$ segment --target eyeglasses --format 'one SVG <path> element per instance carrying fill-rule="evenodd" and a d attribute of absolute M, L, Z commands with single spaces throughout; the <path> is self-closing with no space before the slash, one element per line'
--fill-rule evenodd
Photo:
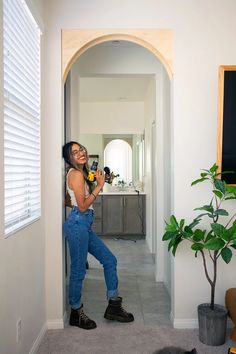
<path fill-rule="evenodd" d="M 86 148 L 82 146 L 79 146 L 81 147 L 77 150 L 72 151 L 71 153 L 73 157 L 79 155 L 80 155 L 87 152 Z"/>

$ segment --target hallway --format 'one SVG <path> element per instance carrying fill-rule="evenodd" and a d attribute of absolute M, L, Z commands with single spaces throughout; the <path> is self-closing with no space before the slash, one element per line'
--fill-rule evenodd
<path fill-rule="evenodd" d="M 103 239 L 117 258 L 118 264 L 119 286 L 120 296 L 123 296 L 124 307 L 130 312 L 134 314 L 136 324 L 166 326 L 171 327 L 169 316 L 170 312 L 170 300 L 167 292 L 162 283 L 155 282 L 153 257 L 149 252 L 144 239 L 131 239 L 107 237 Z M 120 323 L 111 323 L 103 318 L 104 311 L 106 307 L 107 303 L 105 296 L 106 292 L 102 267 L 91 255 L 89 258 L 89 268 L 84 285 L 83 300 L 85 311 L 93 319 L 97 322 L 97 325 L 122 326 Z"/>

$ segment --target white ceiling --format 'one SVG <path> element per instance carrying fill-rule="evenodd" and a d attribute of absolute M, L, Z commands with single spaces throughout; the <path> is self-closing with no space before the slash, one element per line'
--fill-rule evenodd
<path fill-rule="evenodd" d="M 153 75 L 116 75 L 112 76 L 80 77 L 79 82 L 80 102 L 93 102 L 130 101 L 144 101 L 147 91 L 148 86 Z"/>

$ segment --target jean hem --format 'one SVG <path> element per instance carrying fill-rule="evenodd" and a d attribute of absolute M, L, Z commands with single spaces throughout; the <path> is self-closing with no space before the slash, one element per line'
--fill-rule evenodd
<path fill-rule="evenodd" d="M 115 290 L 108 290 L 107 293 L 107 298 L 109 301 L 109 299 L 118 297 L 118 290 L 117 289 Z"/>
<path fill-rule="evenodd" d="M 81 307 L 81 303 L 77 303 L 79 304 L 70 305 L 71 308 L 75 310 L 79 309 Z"/>

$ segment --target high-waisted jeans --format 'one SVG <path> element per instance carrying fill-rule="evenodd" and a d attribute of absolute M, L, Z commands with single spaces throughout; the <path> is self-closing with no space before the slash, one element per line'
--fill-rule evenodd
<path fill-rule="evenodd" d="M 71 262 L 71 266 L 69 286 L 69 302 L 71 307 L 75 309 L 79 308 L 81 305 L 81 300 L 82 284 L 85 277 L 87 256 L 88 252 L 91 254 L 103 265 L 105 281 L 107 289 L 107 298 L 114 298 L 118 296 L 118 280 L 116 267 L 117 263 L 116 257 L 112 253 L 99 237 L 92 231 L 93 215 L 93 210 L 89 209 L 84 212 L 80 212 L 78 208 L 74 206 L 68 218 L 64 224 L 64 228 L 65 236 L 68 242 L 69 246 Z"/>

